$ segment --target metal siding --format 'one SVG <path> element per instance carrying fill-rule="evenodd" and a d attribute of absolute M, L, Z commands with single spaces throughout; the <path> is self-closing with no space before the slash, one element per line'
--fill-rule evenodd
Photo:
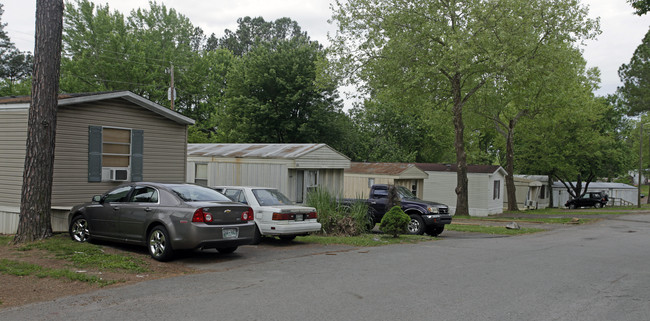
<path fill-rule="evenodd" d="M 27 128 L 28 110 L 22 110 L 0 111 L 0 205 L 13 206 L 19 206 L 20 202 L 25 153 L 27 134 Z M 9 217 L 8 220 L 13 220 L 13 217 Z"/>
<path fill-rule="evenodd" d="M 296 167 L 302 169 L 310 169 L 333 168 L 350 168 L 350 160 L 344 157 L 332 149 L 327 147 L 321 147 L 322 148 L 309 152 L 302 156 L 295 159 Z"/>
<path fill-rule="evenodd" d="M 185 182 L 186 152 L 186 125 L 182 125 L 142 108 L 120 100 L 115 101 L 102 101 L 91 104 L 72 105 L 59 107 L 57 118 L 57 127 L 52 202 L 52 206 L 70 206 L 90 200 L 93 195 L 100 194 L 115 186 L 121 182 L 104 182 L 88 183 L 88 155 L 88 125 L 138 129 L 144 130 L 143 179 L 148 181 L 171 182 Z"/>
<path fill-rule="evenodd" d="M 349 198 L 367 198 L 369 195 L 368 178 L 374 178 L 374 184 L 393 184 L 395 180 L 393 176 L 374 175 L 354 174 L 344 174 L 344 197 Z"/>

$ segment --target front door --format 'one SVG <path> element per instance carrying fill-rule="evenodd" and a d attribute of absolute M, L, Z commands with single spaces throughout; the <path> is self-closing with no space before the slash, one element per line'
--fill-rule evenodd
<path fill-rule="evenodd" d="M 119 229 L 118 225 L 119 221 L 119 212 L 123 204 L 127 203 L 127 197 L 131 190 L 131 186 L 127 186 L 123 187 L 120 187 L 109 192 L 104 196 L 101 203 L 87 209 L 86 214 L 89 224 L 91 235 L 95 235 L 103 237 L 118 238 L 119 240 Z"/>

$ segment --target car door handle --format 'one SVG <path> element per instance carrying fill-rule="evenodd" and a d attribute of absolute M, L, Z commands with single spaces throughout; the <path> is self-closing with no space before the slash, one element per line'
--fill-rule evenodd
<path fill-rule="evenodd" d="M 378 204 L 374 201 L 372 201 L 371 204 L 376 205 L 374 204 Z"/>
<path fill-rule="evenodd" d="M 146 207 L 144 210 L 147 212 L 150 212 L 152 209 L 150 207 Z"/>
<path fill-rule="evenodd" d="M 118 206 L 114 206 L 113 209 L 115 211 L 119 210 L 119 207 Z"/>

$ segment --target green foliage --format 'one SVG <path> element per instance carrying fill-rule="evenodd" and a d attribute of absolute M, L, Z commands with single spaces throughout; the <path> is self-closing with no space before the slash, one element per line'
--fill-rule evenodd
<path fill-rule="evenodd" d="M 306 32 L 302 32 L 300 27 L 297 22 L 286 17 L 278 19 L 274 21 L 266 21 L 261 17 L 252 18 L 248 16 L 237 20 L 238 27 L 236 31 L 232 31 L 228 29 L 225 30 L 225 34 L 222 38 L 216 39 L 213 34 L 208 41 L 208 50 L 212 50 L 219 48 L 226 49 L 232 52 L 235 56 L 242 57 L 258 45 L 266 43 L 274 43 L 283 40 L 289 40 L 304 37 L 306 37 Z"/>
<path fill-rule="evenodd" d="M 361 234 L 367 232 L 369 220 L 367 215 L 368 209 L 367 205 L 362 202 L 356 202 L 349 206 L 344 206 L 339 202 L 326 190 L 320 187 L 307 194 L 306 204 L 317 209 L 318 216 L 318 220 L 321 224 L 323 233 L 327 235 L 333 235 L 352 236 Z"/>
<path fill-rule="evenodd" d="M 641 16 L 645 14 L 650 11 L 650 0 L 627 0 L 635 10 L 635 14 Z"/>
<path fill-rule="evenodd" d="M 327 83 L 319 80 L 320 63 L 324 58 L 324 54 L 317 42 L 313 42 L 305 37 L 288 40 L 279 40 L 273 43 L 261 43 L 245 55 L 234 64 L 228 75 L 228 87 L 225 94 L 227 102 L 217 115 L 219 136 L 222 141 L 240 143 L 327 143 L 334 146 L 342 135 L 339 118 L 343 117 L 334 82 Z"/>
<path fill-rule="evenodd" d="M 630 114 L 635 115 L 650 111 L 650 29 L 644 37 L 641 44 L 637 47 L 633 55 L 628 64 L 623 64 L 619 69 L 619 76 L 624 85 L 618 88 L 621 98 L 628 109 Z"/>
<path fill-rule="evenodd" d="M 1 18 L 4 11 L 2 2 L 0 3 L 0 96 L 29 95 L 31 87 L 30 79 L 33 67 L 33 55 L 29 52 L 23 52 L 17 49 L 3 28 L 7 25 L 1 22 Z"/>
<path fill-rule="evenodd" d="M 398 206 L 394 206 L 384 215 L 380 223 L 380 228 L 384 233 L 391 234 L 395 238 L 399 236 L 399 234 L 403 234 L 407 232 L 408 225 L 410 221 L 410 217 Z"/>

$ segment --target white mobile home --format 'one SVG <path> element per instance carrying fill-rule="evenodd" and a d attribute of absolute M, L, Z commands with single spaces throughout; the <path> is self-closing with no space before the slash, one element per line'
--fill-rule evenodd
<path fill-rule="evenodd" d="M 300 203 L 304 202 L 308 191 L 318 187 L 323 187 L 333 195 L 343 195 L 343 170 L 350 167 L 350 159 L 332 148 L 325 144 L 188 144 L 187 158 L 188 166 L 186 181 L 192 183 L 208 186 L 225 185 L 244 185 L 277 188 L 294 202 Z"/>
<path fill-rule="evenodd" d="M 472 216 L 487 216 L 493 214 L 498 214 L 503 212 L 503 200 L 505 189 L 505 180 L 506 172 L 501 166 L 493 165 L 468 165 L 468 191 L 469 213 Z M 439 202 L 448 205 L 451 213 L 455 213 L 457 198 L 455 191 L 457 184 L 457 168 L 455 164 L 445 164 L 417 163 L 416 166 L 428 174 L 428 178 L 424 180 L 423 195 L 423 199 Z"/>
<path fill-rule="evenodd" d="M 349 169 L 345 169 L 345 197 L 350 198 L 368 198 L 370 187 L 374 184 L 388 184 L 406 187 L 414 193 L 417 197 L 422 198 L 423 194 L 422 190 L 424 182 L 428 175 L 413 164 L 403 163 L 379 163 L 353 162 Z"/>
<path fill-rule="evenodd" d="M 603 192 L 608 195 L 609 201 L 608 206 L 633 205 L 638 205 L 638 191 L 637 187 L 622 183 L 604 182 L 591 182 L 588 187 L 587 192 Z M 564 208 L 566 203 L 571 198 L 565 186 L 560 182 L 554 182 L 553 187 L 553 199 L 554 207 Z"/>

